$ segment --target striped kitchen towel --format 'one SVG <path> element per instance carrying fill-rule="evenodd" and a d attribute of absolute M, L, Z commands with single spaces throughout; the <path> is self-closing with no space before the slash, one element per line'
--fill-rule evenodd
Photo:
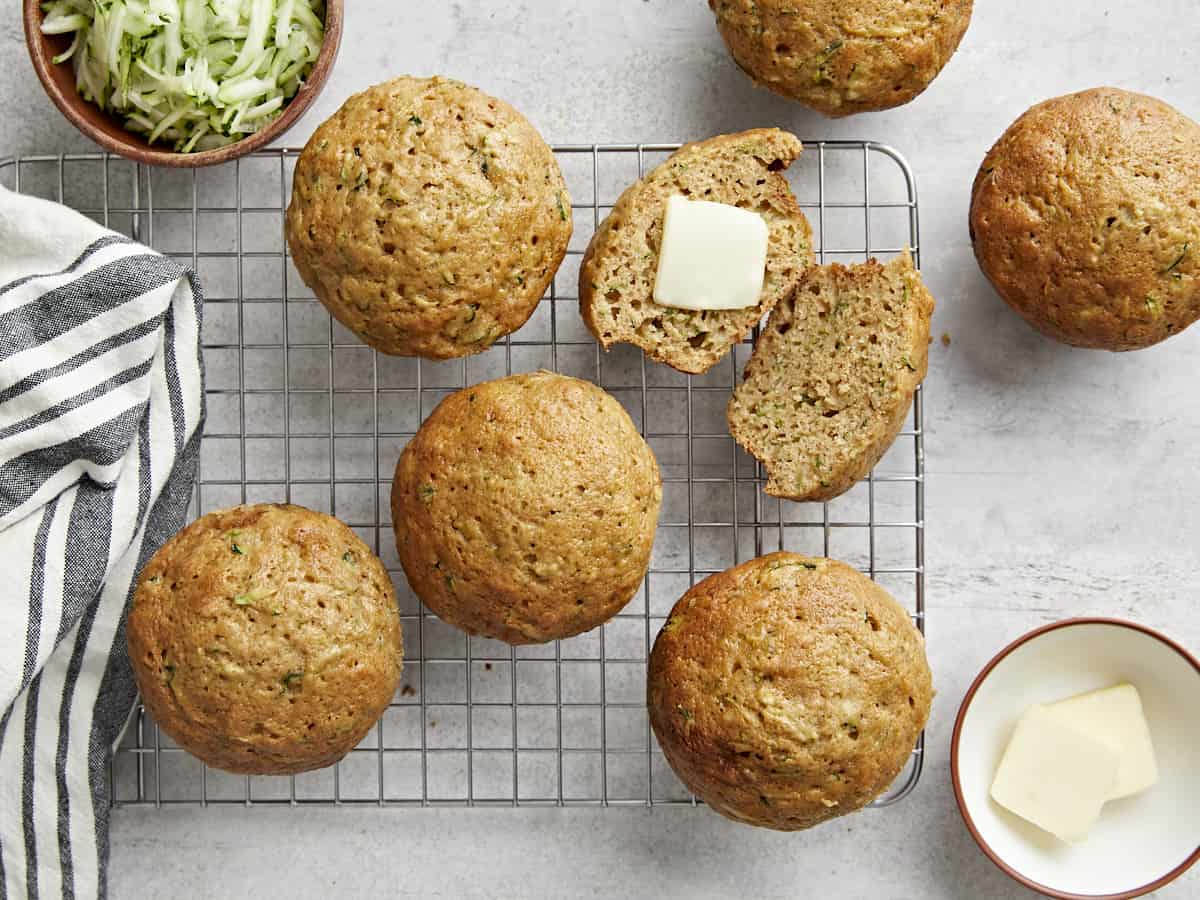
<path fill-rule="evenodd" d="M 0 189 L 0 564 L 4 582 L 0 612 L 0 881 L 4 897 L 103 897 L 108 843 L 108 767 L 111 749 L 131 711 L 136 692 L 126 652 L 123 616 L 136 574 L 149 556 L 183 525 L 195 475 L 204 409 L 200 336 L 202 296 L 195 278 L 184 267 L 57 204 Z"/>

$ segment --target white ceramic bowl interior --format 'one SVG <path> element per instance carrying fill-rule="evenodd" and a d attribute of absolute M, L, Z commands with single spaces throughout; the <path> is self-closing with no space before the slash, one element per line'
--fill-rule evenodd
<path fill-rule="evenodd" d="M 967 702 L 957 739 L 958 780 L 964 814 L 973 825 L 986 852 L 1017 875 L 1052 893 L 1094 897 L 1138 894 L 1200 855 L 1200 673 L 1184 654 L 1151 633 L 1117 622 L 1078 622 L 1046 630 L 1023 643 L 996 664 Z M 1127 681 L 1139 689 L 1159 764 L 1160 782 L 1143 794 L 1106 804 L 1097 826 L 1083 845 L 1069 846 L 995 804 L 988 792 L 1004 748 L 1020 715 L 1032 704 L 1048 702 Z"/>

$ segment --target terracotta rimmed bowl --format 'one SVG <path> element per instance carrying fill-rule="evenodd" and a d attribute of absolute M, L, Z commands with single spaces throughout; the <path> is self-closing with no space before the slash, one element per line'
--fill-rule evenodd
<path fill-rule="evenodd" d="M 1013 642 L 988 663 L 967 692 L 960 709 L 952 736 L 951 771 L 956 798 L 966 826 L 981 849 L 1001 869 L 1029 889 L 1063 900 L 1125 900 L 1157 890 L 1180 876 L 1200 858 L 1200 661 L 1172 640 L 1142 625 L 1114 619 L 1070 619 L 1036 629 Z M 1000 807 L 988 797 L 992 778 L 1016 721 L 1029 706 L 1128 681 L 1140 690 L 1159 765 L 1159 782 L 1143 794 L 1106 804 L 1099 822 L 1085 843 L 1069 846 Z"/>
<path fill-rule="evenodd" d="M 183 168 L 216 165 L 248 154 L 267 145 L 283 134 L 298 120 L 324 87 L 340 47 L 343 22 L 343 0 L 326 0 L 325 36 L 321 50 L 307 81 L 278 117 L 263 129 L 233 144 L 212 150 L 183 154 L 163 145 L 150 145 L 144 138 L 125 129 L 122 122 L 81 97 L 76 89 L 74 70 L 70 60 L 56 66 L 52 61 L 54 56 L 65 51 L 70 43 L 70 35 L 42 35 L 40 28 L 43 16 L 39 0 L 23 0 L 26 42 L 36 73 L 53 102 L 80 131 L 101 146 L 136 162 L 159 166 Z"/>

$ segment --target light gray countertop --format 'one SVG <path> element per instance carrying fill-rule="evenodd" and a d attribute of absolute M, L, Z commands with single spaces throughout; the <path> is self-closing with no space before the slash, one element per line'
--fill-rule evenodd
<path fill-rule="evenodd" d="M 677 141 L 759 125 L 781 125 L 806 138 L 870 138 L 893 144 L 911 161 L 921 192 L 924 274 L 938 301 L 934 335 L 950 334 L 953 343 L 934 342 L 926 394 L 928 475 L 928 640 L 938 693 L 929 730 L 926 772 L 915 793 L 901 804 L 791 836 L 738 827 L 702 809 L 515 810 L 243 809 L 118 810 L 112 819 L 113 897 L 444 896 L 448 897 L 705 896 L 880 898 L 1029 897 L 980 855 L 960 822 L 950 787 L 948 749 L 953 716 L 970 679 L 996 650 L 1030 628 L 1059 618 L 1088 613 L 1134 618 L 1200 650 L 1195 573 L 1200 569 L 1200 388 L 1200 326 L 1154 349 L 1119 356 L 1070 349 L 1037 336 L 995 297 L 973 261 L 965 223 L 970 182 L 985 151 L 1012 119 L 1037 100 L 1102 83 L 1154 93 L 1193 116 L 1200 115 L 1200 22 L 1193 0 L 981 0 L 959 53 L 925 95 L 901 110 L 832 122 L 752 87 L 727 58 L 703 0 L 495 0 L 481 3 L 351 0 L 341 58 L 324 93 L 286 142 L 298 145 L 349 93 L 398 73 L 448 74 L 478 85 L 523 110 L 550 142 Z M 90 148 L 42 94 L 25 54 L 17 2 L 0 14 L 0 155 Z M 1159 896 L 1200 897 L 1200 873 L 1194 871 Z"/>

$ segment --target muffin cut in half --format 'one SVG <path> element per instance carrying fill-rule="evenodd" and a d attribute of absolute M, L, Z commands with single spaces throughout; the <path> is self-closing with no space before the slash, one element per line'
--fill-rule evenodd
<path fill-rule="evenodd" d="M 836 264 L 810 269 L 792 294 L 776 307 L 755 346 L 741 382 L 730 399 L 726 415 L 733 438 L 768 469 L 767 494 L 797 501 L 827 501 L 845 492 L 869 472 L 891 445 L 907 417 L 915 391 L 926 374 L 933 299 L 922 282 L 907 251 L 883 266 L 874 259 L 851 268 Z"/>
<path fill-rule="evenodd" d="M 647 700 L 650 721 L 669 764 L 685 785 L 717 812 L 738 822 L 781 830 L 800 830 L 860 809 L 886 790 L 903 768 L 929 715 L 933 691 L 923 638 L 901 605 L 880 586 L 842 562 L 781 552 L 754 559 L 698 583 L 678 601 L 656 639 L 649 662 Z"/>
<path fill-rule="evenodd" d="M 688 144 L 624 192 L 589 244 L 580 271 L 580 306 L 585 323 L 605 350 L 620 342 L 637 345 L 651 358 L 686 373 L 701 374 L 713 366 L 790 291 L 812 260 L 811 230 L 782 172 L 803 152 L 797 137 L 777 129 L 758 129 Z M 735 206 L 761 214 L 768 225 L 769 239 L 764 283 L 757 306 L 728 310 L 686 310 L 659 305 L 653 298 L 667 199 L 674 195 Z"/>

